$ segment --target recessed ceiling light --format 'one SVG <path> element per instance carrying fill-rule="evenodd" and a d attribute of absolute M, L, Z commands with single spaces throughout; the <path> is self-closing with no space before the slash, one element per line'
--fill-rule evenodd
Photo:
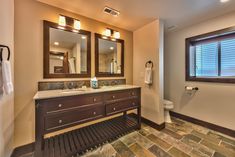
<path fill-rule="evenodd" d="M 220 0 L 221 3 L 225 3 L 231 1 L 229 0 Z"/>
<path fill-rule="evenodd" d="M 82 39 L 86 39 L 86 36 L 82 36 Z"/>
<path fill-rule="evenodd" d="M 58 46 L 59 44 L 59 42 L 54 42 L 54 45 Z"/>
<path fill-rule="evenodd" d="M 114 50 L 114 47 L 110 47 L 110 50 Z"/>

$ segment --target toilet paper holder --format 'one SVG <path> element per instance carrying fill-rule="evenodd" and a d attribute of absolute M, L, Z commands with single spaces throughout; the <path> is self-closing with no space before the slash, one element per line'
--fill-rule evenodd
<path fill-rule="evenodd" d="M 198 91 L 199 89 L 200 88 L 196 87 L 185 86 L 185 90 L 188 91 Z"/>

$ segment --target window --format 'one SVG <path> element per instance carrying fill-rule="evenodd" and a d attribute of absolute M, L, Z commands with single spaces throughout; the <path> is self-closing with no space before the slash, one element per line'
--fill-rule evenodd
<path fill-rule="evenodd" d="M 186 39 L 186 81 L 194 81 L 217 82 L 222 82 L 235 83 L 235 27 L 231 28 L 226 29 L 189 38 Z"/>

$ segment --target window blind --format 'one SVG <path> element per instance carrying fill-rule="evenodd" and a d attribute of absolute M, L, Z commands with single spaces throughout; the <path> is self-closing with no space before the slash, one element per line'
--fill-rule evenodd
<path fill-rule="evenodd" d="M 214 43 L 209 43 L 198 45 L 196 47 L 196 56 L 195 54 L 196 60 L 196 76 L 204 76 L 208 77 L 213 76 L 218 76 L 218 42 L 212 42 Z"/>
<path fill-rule="evenodd" d="M 227 39 L 229 40 L 225 40 L 221 41 L 221 76 L 235 76 L 235 39 Z"/>

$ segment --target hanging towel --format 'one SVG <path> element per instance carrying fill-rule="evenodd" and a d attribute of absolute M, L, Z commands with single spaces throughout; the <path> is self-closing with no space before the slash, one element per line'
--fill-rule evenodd
<path fill-rule="evenodd" d="M 71 58 L 67 61 L 69 61 L 69 65 L 70 73 L 74 74 L 75 72 L 76 74 L 75 67 L 75 59 L 73 58 Z"/>
<path fill-rule="evenodd" d="M 3 89 L 3 83 L 2 70 L 2 63 L 0 61 L 0 98 L 2 96 L 4 92 Z"/>
<path fill-rule="evenodd" d="M 152 68 L 151 67 L 147 67 L 145 70 L 145 83 L 149 85 L 152 84 Z"/>
<path fill-rule="evenodd" d="M 12 80 L 11 69 L 11 65 L 9 61 L 2 61 L 2 72 L 3 84 L 4 90 L 6 94 L 9 94 L 13 92 L 13 85 Z"/>

